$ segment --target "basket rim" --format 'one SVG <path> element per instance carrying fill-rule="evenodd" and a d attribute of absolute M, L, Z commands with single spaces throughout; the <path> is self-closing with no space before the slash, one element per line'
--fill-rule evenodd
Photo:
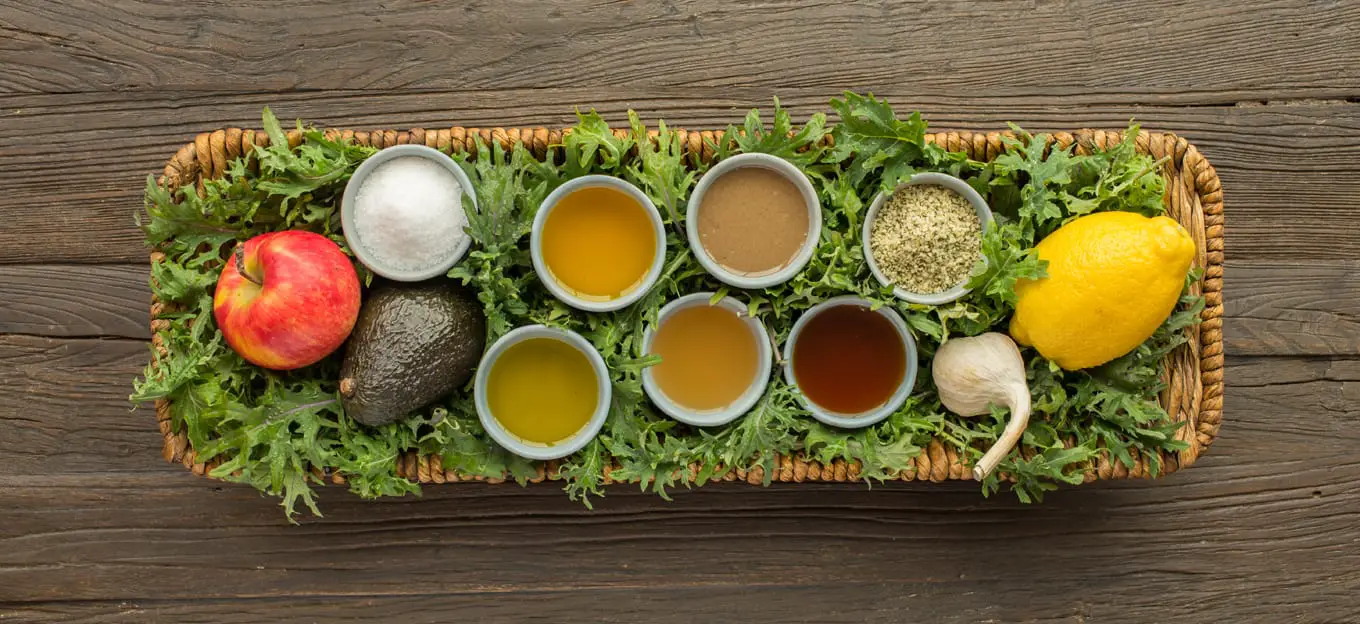
<path fill-rule="evenodd" d="M 1205 272 L 1197 287 L 1206 299 L 1200 323 L 1189 329 L 1193 339 L 1168 356 L 1164 367 L 1167 385 L 1160 399 L 1175 421 L 1185 423 L 1176 436 L 1190 445 L 1179 453 L 1161 453 L 1161 477 L 1190 466 L 1216 439 L 1222 420 L 1224 350 L 1222 333 L 1224 240 L 1222 186 L 1215 169 L 1191 142 L 1174 134 L 1141 130 L 1135 139 L 1139 152 L 1166 159 L 1159 171 L 1167 181 L 1167 211 L 1191 232 L 1198 248 L 1194 264 Z M 560 144 L 570 128 L 483 128 L 454 126 L 440 129 L 376 130 L 322 129 L 327 136 L 379 148 L 403 144 L 421 144 L 446 152 L 475 151 L 477 143 L 499 142 L 504 148 L 521 142 L 538 158 Z M 199 134 L 168 159 L 158 182 L 180 187 L 223 176 L 229 162 L 269 143 L 267 134 L 251 129 L 225 128 Z M 796 454 L 777 456 L 774 473 L 765 476 L 763 468 L 720 470 L 714 481 L 775 482 L 835 482 L 860 480 L 858 463 L 840 460 L 824 465 Z M 915 459 L 915 470 L 907 469 L 892 480 L 936 482 L 971 478 L 970 467 L 954 448 L 934 439 Z M 1007 150 L 1002 137 L 1021 138 L 1009 131 L 943 131 L 926 134 L 926 142 L 988 161 Z M 163 437 L 162 457 L 206 477 L 220 460 L 201 460 L 183 432 L 174 432 L 167 398 L 155 401 L 157 422 Z M 397 475 L 425 484 L 467 481 L 504 482 L 503 478 L 461 475 L 443 467 L 439 455 L 422 456 L 411 450 L 397 459 Z M 1041 135 L 1060 147 L 1075 146 L 1077 154 L 1111 146 L 1124 138 L 1124 130 L 1081 129 Z M 1131 469 L 1103 452 L 1084 469 L 1084 481 L 1151 477 L 1147 461 L 1140 455 Z M 687 157 L 709 161 L 724 130 L 674 130 Z M 163 350 L 160 333 L 170 322 L 160 318 L 166 307 L 153 297 L 151 311 L 152 347 Z M 539 462 L 536 482 L 555 478 L 557 461 Z M 695 482 L 699 467 L 692 465 L 680 481 Z M 322 475 L 318 469 L 315 474 L 337 484 L 345 481 L 343 474 Z M 297 129 L 286 132 L 291 147 L 303 138 Z M 631 129 L 612 128 L 617 136 L 631 135 Z M 152 264 L 164 257 L 153 250 Z M 615 483 L 606 469 L 605 483 Z"/>

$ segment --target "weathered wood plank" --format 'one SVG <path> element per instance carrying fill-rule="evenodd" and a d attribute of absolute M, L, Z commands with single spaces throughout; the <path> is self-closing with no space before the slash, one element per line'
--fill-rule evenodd
<path fill-rule="evenodd" d="M 690 127 L 716 127 L 737 121 L 751 105 L 767 107 L 773 92 L 801 117 L 823 109 L 837 89 L 708 88 L 701 90 L 573 88 L 449 92 L 237 94 L 142 93 L 0 96 L 0 188 L 0 211 L 8 216 L 0 226 L 0 263 L 142 262 L 146 254 L 132 222 L 148 174 L 161 171 L 167 158 L 199 132 L 231 125 L 256 127 L 261 106 L 271 104 L 282 118 L 300 117 L 327 126 L 365 128 L 462 125 L 553 126 L 570 123 L 573 107 L 596 107 L 616 123 L 631 106 L 647 117 Z M 1360 231 L 1345 209 L 1360 192 L 1360 103 L 1325 102 L 1249 107 L 1147 107 L 1033 97 L 930 97 L 899 86 L 884 93 L 903 110 L 921 109 L 937 128 L 996 129 L 1010 119 L 1037 130 L 1123 126 L 1135 116 L 1150 129 L 1174 131 L 1193 141 L 1213 162 L 1223 180 L 1227 205 L 1228 257 L 1238 260 L 1352 259 L 1360 255 Z"/>
<path fill-rule="evenodd" d="M 267 12 L 250 3 L 208 3 L 186 12 L 177 2 L 121 0 L 93 5 L 7 0 L 0 9 L 4 14 L 0 92 L 47 92 L 147 90 L 263 90 L 541 88 L 567 85 L 707 88 L 736 86 L 825 87 L 912 85 L 917 92 L 1060 97 L 1091 94 L 1138 103 L 1218 103 L 1291 97 L 1335 97 L 1360 91 L 1360 76 L 1345 69 L 1360 63 L 1360 34 L 1346 26 L 1360 18 L 1360 7 L 1346 2 L 1311 3 L 1251 0 L 1228 9 L 1208 3 L 990 0 L 942 3 L 804 3 L 800 7 L 716 0 L 645 3 L 557 2 L 549 6 L 531 0 L 442 3 L 404 1 L 362 4 L 294 1 L 269 4 Z"/>
<path fill-rule="evenodd" d="M 1353 442 L 1360 440 L 1360 360 L 1320 357 L 1303 359 L 1287 358 L 1233 358 L 1225 373 L 1226 384 L 1224 432 L 1230 427 L 1243 430 L 1243 434 L 1263 442 L 1284 441 L 1299 436 L 1306 438 L 1333 436 Z M 1272 452 L 1264 448 L 1259 451 L 1280 458 L 1292 452 L 1281 449 Z M 1209 453 L 1215 453 L 1221 447 L 1215 446 Z M 1327 453 L 1317 446 L 1319 452 Z"/>
<path fill-rule="evenodd" d="M 1292 262 L 1276 261 L 1230 262 L 1225 266 L 1228 282 L 1225 344 L 1228 354 L 1247 356 L 1292 355 L 1360 355 L 1360 264 L 1348 261 Z M 89 267 L 81 265 L 0 265 L 0 334 L 13 333 L 60 337 L 101 336 L 147 339 L 149 293 L 146 264 Z"/>
<path fill-rule="evenodd" d="M 59 340 L 28 336 L 0 336 L 0 474 L 37 474 L 68 471 L 94 473 L 104 470 L 156 469 L 162 439 L 150 409 L 133 410 L 128 402 L 133 380 L 149 362 L 150 350 L 147 342 L 131 340 Z"/>
<path fill-rule="evenodd" d="M 0 265 L 0 335 L 9 333 L 69 337 L 94 337 L 103 336 L 148 339 L 150 295 L 147 266 L 11 265 Z"/>
<path fill-rule="evenodd" d="M 1360 356 L 1360 261 L 1332 262 L 1228 263 L 1225 268 L 1227 288 L 1226 294 L 1225 344 L 1230 353 L 1257 355 L 1296 354 L 1320 355 L 1339 354 Z"/>
<path fill-rule="evenodd" d="M 1103 605 L 1076 597 L 1041 592 L 1011 605 L 993 604 L 1007 596 L 996 596 L 994 585 L 980 583 L 942 587 L 938 584 L 852 584 L 829 580 L 810 584 L 758 582 L 729 585 L 600 588 L 550 592 L 516 592 L 465 594 L 411 594 L 399 596 L 291 596 L 284 598 L 165 600 L 134 600 L 24 605 L 8 609 L 0 605 L 0 616 L 26 622 L 108 623 L 115 622 L 211 622 L 222 624 L 280 621 L 347 623 L 380 621 L 439 622 L 453 615 L 485 622 L 525 622 L 551 614 L 551 622 L 653 623 L 711 621 L 776 622 L 899 622 L 904 615 L 940 623 L 1024 620 L 1030 622 L 1075 624 L 1095 613 L 1106 613 Z"/>
<path fill-rule="evenodd" d="M 329 517 L 297 527 L 282 526 L 276 510 L 245 489 L 162 475 L 0 480 L 0 494 L 13 503 L 0 511 L 0 586 L 17 601 L 281 599 L 296 596 L 439 600 L 444 596 L 479 596 L 501 604 L 505 614 L 528 615 L 539 598 L 561 608 L 578 603 L 565 597 L 580 594 L 608 602 L 613 592 L 632 590 L 688 615 L 674 594 L 731 596 L 743 588 L 753 593 L 746 609 L 763 609 L 780 595 L 808 595 L 809 604 L 833 604 L 837 588 L 869 604 L 845 605 L 847 617 L 875 612 L 900 621 L 904 610 L 928 610 L 927 600 L 902 600 L 913 593 L 940 598 L 941 608 L 981 609 L 1001 619 L 1126 613 L 1141 621 L 1162 612 L 1194 617 L 1295 612 L 1307 603 L 1339 618 L 1357 605 L 1360 553 L 1355 548 L 1360 463 L 1338 456 L 1325 466 L 1245 461 L 1238 470 L 1218 461 L 1203 470 L 1217 479 L 1197 482 L 1189 472 L 1162 484 L 1102 485 L 1055 493 L 1041 506 L 1023 507 L 1005 497 L 982 501 L 969 486 L 891 486 L 869 490 L 831 486 L 794 486 L 757 490 L 725 485 L 665 501 L 629 489 L 617 490 L 589 512 L 547 487 L 509 488 L 478 486 L 431 488 L 422 498 L 365 503 L 334 490 L 322 494 Z M 468 602 L 468 615 L 503 613 Z M 1243 603 L 1243 592 L 1274 598 Z M 968 592 L 991 598 L 969 603 Z"/>
<path fill-rule="evenodd" d="M 692 584 L 643 587 L 626 581 L 604 588 L 575 588 L 563 591 L 490 591 L 470 594 L 330 595 L 179 600 L 130 600 L 95 602 L 62 602 L 0 609 L 25 622 L 212 622 L 222 624 L 265 621 L 356 622 L 386 621 L 443 622 L 455 613 L 462 619 L 496 622 L 532 621 L 540 617 L 556 622 L 694 622 L 698 621 L 899 623 L 907 620 L 949 623 L 1001 622 L 1064 623 L 1134 621 L 1218 624 L 1227 618 L 1243 621 L 1295 621 L 1304 613 L 1307 621 L 1344 621 L 1360 607 L 1354 595 L 1345 592 L 1358 583 L 1343 572 L 1314 592 L 1303 593 L 1293 581 L 1276 576 L 1243 583 L 1233 575 L 1195 575 L 1159 570 L 1123 582 L 1107 583 L 1102 579 L 1084 586 L 1075 578 L 1041 586 L 1016 579 L 977 582 L 966 578 L 942 580 L 847 582 L 834 572 L 806 582 L 753 579 L 737 584 Z M 1235 591 L 1259 591 L 1250 601 L 1234 596 Z"/>

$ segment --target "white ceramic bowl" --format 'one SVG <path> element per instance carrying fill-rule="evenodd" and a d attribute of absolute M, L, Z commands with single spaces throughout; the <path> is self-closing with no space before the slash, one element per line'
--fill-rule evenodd
<path fill-rule="evenodd" d="M 482 425 L 495 441 L 508 450 L 523 457 L 536 460 L 547 460 L 565 457 L 581 449 L 599 433 L 607 418 L 612 398 L 610 378 L 605 362 L 594 346 L 577 333 L 541 325 L 532 325 L 514 329 L 497 340 L 487 351 L 478 367 L 474 382 L 474 402 Z M 597 392 L 597 405 L 586 425 L 571 437 L 552 445 L 545 445 L 524 441 L 504 428 L 491 411 L 486 394 L 486 387 L 489 375 L 496 361 L 510 346 L 531 338 L 547 338 L 567 343 L 586 355 L 594 370 Z"/>
<path fill-rule="evenodd" d="M 822 218 L 820 201 L 809 179 L 798 167 L 779 157 L 761 153 L 746 153 L 727 158 L 708 170 L 699 181 L 691 194 L 687 209 L 687 235 L 689 246 L 700 263 L 710 275 L 731 286 L 746 289 L 768 288 L 788 281 L 800 272 L 810 260 L 820 240 Z M 703 247 L 698 225 L 698 217 L 704 195 L 709 187 L 721 176 L 736 169 L 746 167 L 759 167 L 774 171 L 797 186 L 806 203 L 809 218 L 808 235 L 802 246 L 789 264 L 776 272 L 759 276 L 746 276 L 729 271 L 717 262 Z"/>
<path fill-rule="evenodd" d="M 724 297 L 715 304 L 738 313 L 752 333 L 757 345 L 758 369 L 746 390 L 732 403 L 723 409 L 695 411 L 673 402 L 656 383 L 652 368 L 643 369 L 643 388 L 652 402 L 666 414 L 683 423 L 703 427 L 727 424 L 749 411 L 758 401 L 765 390 L 771 373 L 773 352 L 765 326 L 756 318 L 747 316 L 747 307 L 732 297 Z M 692 307 L 709 305 L 715 293 L 701 292 L 680 297 L 666 304 L 659 312 L 656 326 L 648 328 L 644 334 L 643 347 L 645 353 L 650 353 L 656 329 L 675 312 Z"/>
<path fill-rule="evenodd" d="M 901 407 L 913 389 L 918 371 L 916 343 L 903 318 L 894 309 L 884 306 L 875 311 L 888 319 L 897 331 L 905 348 L 906 366 L 902 380 L 896 391 L 886 402 L 866 412 L 854 414 L 839 413 L 824 409 L 800 393 L 800 403 L 818 420 L 829 425 L 845 428 L 860 428 L 879 422 Z M 849 295 L 831 298 L 809 309 L 795 322 L 785 343 L 784 352 L 784 378 L 791 386 L 798 387 L 794 371 L 794 348 L 803 328 L 816 315 L 832 307 L 847 305 L 872 308 L 872 303 L 856 296 Z"/>
<path fill-rule="evenodd" d="M 465 213 L 477 210 L 476 194 L 470 179 L 460 166 L 449 156 L 435 149 L 421 145 L 398 145 L 381 150 L 361 163 L 352 175 L 342 195 L 341 206 L 342 227 L 347 244 L 359 261 L 375 273 L 391 280 L 407 282 L 423 281 L 446 273 L 463 258 L 471 246 L 472 240 L 470 235 L 465 235 L 457 246 L 449 246 L 446 257 L 426 269 L 418 271 L 403 271 L 382 265 L 368 250 L 353 226 L 354 220 L 355 202 L 358 190 L 366 179 L 378 166 L 395 158 L 412 156 L 424 158 L 440 164 L 456 178 L 464 193 L 462 204 Z"/>
<path fill-rule="evenodd" d="M 861 233 L 863 253 L 871 272 L 881 285 L 888 286 L 891 282 L 878 266 L 871 249 L 870 240 L 873 224 L 880 210 L 892 194 L 905 187 L 915 185 L 936 185 L 950 189 L 965 198 L 974 209 L 984 234 L 989 230 L 993 222 L 993 216 L 984 198 L 966 182 L 959 178 L 945 174 L 931 172 L 915 174 L 906 182 L 897 186 L 892 193 L 880 193 L 874 200 L 865 218 Z M 967 294 L 970 290 L 964 287 L 970 277 L 966 277 L 961 282 L 946 290 L 936 293 L 914 293 L 900 286 L 893 286 L 893 292 L 896 297 L 912 303 L 931 305 L 940 305 L 954 301 Z"/>
<path fill-rule="evenodd" d="M 532 225 L 530 247 L 532 263 L 540 281 L 556 298 L 574 308 L 589 312 L 603 312 L 621 309 L 637 301 L 656 283 L 664 266 L 666 245 L 664 229 L 659 212 L 647 195 L 631 183 L 616 177 L 600 175 L 588 175 L 573 179 L 561 185 L 548 195 L 539 207 Z M 640 204 L 646 213 L 652 225 L 656 253 L 652 263 L 642 282 L 621 297 L 605 301 L 583 299 L 575 295 L 558 283 L 544 259 L 542 251 L 542 231 L 549 215 L 563 197 L 577 190 L 592 187 L 603 187 L 615 189 L 628 195 Z"/>

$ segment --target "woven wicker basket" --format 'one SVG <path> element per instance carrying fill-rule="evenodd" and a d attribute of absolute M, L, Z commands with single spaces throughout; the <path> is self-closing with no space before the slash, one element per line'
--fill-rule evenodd
<path fill-rule="evenodd" d="M 1136 141 L 1140 152 L 1167 159 L 1160 171 L 1167 181 L 1166 202 L 1168 214 L 1185 226 L 1198 245 L 1195 265 L 1205 271 L 1199 287 L 1207 300 L 1200 324 L 1190 329 L 1191 340 L 1168 357 L 1165 364 L 1167 387 L 1159 399 L 1175 421 L 1185 423 L 1176 436 L 1190 444 L 1186 450 L 1162 456 L 1163 475 L 1191 465 L 1216 437 L 1221 422 L 1223 398 L 1223 200 L 1219 178 L 1210 163 L 1187 141 L 1172 134 L 1141 132 Z M 328 135 L 348 137 L 361 144 L 380 148 L 409 143 L 426 145 L 445 151 L 475 151 L 475 140 L 500 142 L 504 147 L 520 141 L 541 158 L 551 145 L 561 144 L 563 130 L 454 127 L 436 130 L 328 131 Z M 269 140 L 263 132 L 232 128 L 198 135 L 166 164 L 163 181 L 179 187 L 222 176 L 230 162 Z M 773 482 L 854 481 L 859 479 L 859 466 L 839 460 L 827 465 L 795 455 L 779 457 Z M 935 440 L 915 459 L 915 467 L 898 475 L 903 481 L 965 479 L 972 475 L 954 448 Z M 215 466 L 216 460 L 201 461 L 182 432 L 173 431 L 168 401 L 156 402 L 157 421 L 164 439 L 163 456 L 203 476 Z M 1001 139 L 1009 133 L 950 132 L 927 135 L 926 140 L 980 160 L 991 160 L 1005 149 Z M 502 482 L 496 478 L 470 477 L 442 468 L 440 456 L 420 456 L 412 451 L 398 459 L 398 474 L 421 483 L 472 481 Z M 1085 481 L 1150 477 L 1146 461 L 1140 457 L 1132 469 L 1104 454 L 1085 468 Z M 1064 147 L 1076 143 L 1078 153 L 1114 145 L 1123 138 L 1119 131 L 1083 130 L 1073 133 L 1057 132 L 1051 139 Z M 705 161 L 713 157 L 711 146 L 722 137 L 722 131 L 678 131 L 689 156 Z M 752 470 L 730 470 L 720 480 L 762 484 L 765 472 L 758 467 Z M 171 321 L 159 318 L 165 307 L 153 300 L 151 312 L 154 346 L 162 350 L 160 333 Z M 537 482 L 555 474 L 556 462 L 540 463 Z M 288 135 L 293 146 L 301 140 L 295 130 Z M 342 474 L 329 477 L 338 484 L 344 481 Z M 152 263 L 163 257 L 153 253 Z M 691 479 L 698 466 L 690 466 Z"/>

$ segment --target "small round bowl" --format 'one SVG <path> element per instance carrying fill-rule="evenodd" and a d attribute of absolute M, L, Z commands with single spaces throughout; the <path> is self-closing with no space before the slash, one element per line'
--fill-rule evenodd
<path fill-rule="evenodd" d="M 493 343 L 481 360 L 474 381 L 474 402 L 480 421 L 484 428 L 498 444 L 515 454 L 532 460 L 547 460 L 565 457 L 581 449 L 599 433 L 607 418 L 612 398 L 610 379 L 605 362 L 594 346 L 577 333 L 541 325 L 529 325 L 512 330 Z M 531 338 L 547 338 L 567 343 L 586 355 L 594 370 L 597 387 L 597 405 L 586 425 L 571 437 L 552 445 L 546 445 L 524 441 L 505 429 L 491 411 L 486 394 L 486 387 L 490 373 L 497 359 L 510 346 Z"/>
<path fill-rule="evenodd" d="M 588 175 L 573 179 L 561 185 L 548 195 L 539 207 L 532 225 L 530 243 L 531 259 L 540 282 L 559 300 L 574 308 L 589 312 L 604 312 L 617 310 L 628 306 L 640 299 L 658 280 L 664 265 L 666 245 L 664 229 L 659 212 L 650 199 L 639 188 L 620 178 L 602 175 Z M 584 299 L 575 295 L 558 283 L 543 257 L 542 248 L 542 231 L 549 215 L 561 199 L 574 191 L 592 187 L 605 187 L 623 192 L 639 203 L 647 214 L 652 226 L 656 252 L 651 265 L 642 282 L 621 297 L 604 301 Z"/>
<path fill-rule="evenodd" d="M 424 158 L 440 164 L 456 178 L 464 193 L 462 206 L 465 212 L 478 210 L 476 196 L 472 182 L 460 166 L 449 156 L 435 149 L 421 145 L 398 145 L 381 150 L 361 163 L 352 175 L 343 193 L 341 203 L 341 214 L 343 231 L 348 246 L 361 263 L 380 276 L 396 281 L 410 282 L 421 281 L 445 274 L 464 257 L 473 242 L 470 235 L 465 235 L 457 246 L 449 248 L 447 256 L 440 262 L 422 271 L 403 271 L 384 266 L 371 255 L 353 228 L 355 205 L 358 190 L 366 179 L 378 166 L 395 158 L 412 156 Z"/>
<path fill-rule="evenodd" d="M 893 285 L 877 264 L 871 249 L 870 240 L 873 224 L 881 208 L 893 194 L 907 186 L 920 185 L 937 185 L 952 190 L 965 198 L 974 209 L 984 234 L 988 231 L 994 221 L 989 207 L 983 197 L 962 179 L 944 173 L 916 173 L 906 182 L 895 188 L 892 193 L 881 192 L 874 199 L 864 221 L 861 234 L 863 252 L 871 273 L 882 286 Z M 893 286 L 893 294 L 900 299 L 913 303 L 931 305 L 940 305 L 954 301 L 967 294 L 970 290 L 965 286 L 969 278 L 965 277 L 961 282 L 946 290 L 936 293 L 914 293 L 900 286 Z"/>
<path fill-rule="evenodd" d="M 894 310 L 886 306 L 874 311 L 888 319 L 897 331 L 905 348 L 906 366 L 902 380 L 896 391 L 884 403 L 869 411 L 855 414 L 838 413 L 820 407 L 800 392 L 800 402 L 816 419 L 826 424 L 843 428 L 859 428 L 877 423 L 889 416 L 901 406 L 912 392 L 918 372 L 917 353 L 915 341 L 903 318 Z M 809 309 L 795 322 L 785 343 L 783 357 L 785 362 L 783 371 L 786 382 L 797 388 L 797 383 L 794 373 L 794 347 L 806 323 L 823 311 L 836 306 L 851 305 L 872 309 L 872 302 L 852 295 L 831 298 Z"/>
<path fill-rule="evenodd" d="M 695 256 L 708 273 L 725 284 L 744 289 L 768 288 L 788 281 L 800 272 L 810 260 L 819 242 L 822 224 L 821 206 L 816 192 L 807 176 L 795 165 L 779 157 L 761 153 L 746 153 L 727 158 L 708 170 L 699 181 L 692 192 L 687 209 L 687 236 L 689 245 Z M 809 219 L 808 234 L 802 246 L 788 265 L 770 274 L 758 276 L 744 276 L 728 270 L 718 263 L 703 247 L 698 224 L 698 215 L 705 192 L 721 176 L 733 170 L 744 167 L 759 167 L 775 171 L 797 186 L 806 203 Z"/>
<path fill-rule="evenodd" d="M 759 319 L 747 315 L 747 307 L 732 297 L 723 297 L 716 305 L 729 309 L 739 314 L 752 333 L 757 345 L 758 368 L 756 375 L 743 393 L 727 407 L 715 410 L 697 411 L 681 406 L 670 399 L 655 381 L 652 368 L 643 369 L 643 388 L 652 402 L 665 413 L 676 420 L 690 425 L 702 427 L 717 426 L 729 423 L 747 412 L 756 404 L 765 390 L 771 373 L 773 352 L 766 329 Z M 678 298 L 668 303 L 659 311 L 656 326 L 648 328 L 644 334 L 643 343 L 644 353 L 650 353 L 656 330 L 670 316 L 678 311 L 692 307 L 710 305 L 714 292 L 700 292 Z"/>

